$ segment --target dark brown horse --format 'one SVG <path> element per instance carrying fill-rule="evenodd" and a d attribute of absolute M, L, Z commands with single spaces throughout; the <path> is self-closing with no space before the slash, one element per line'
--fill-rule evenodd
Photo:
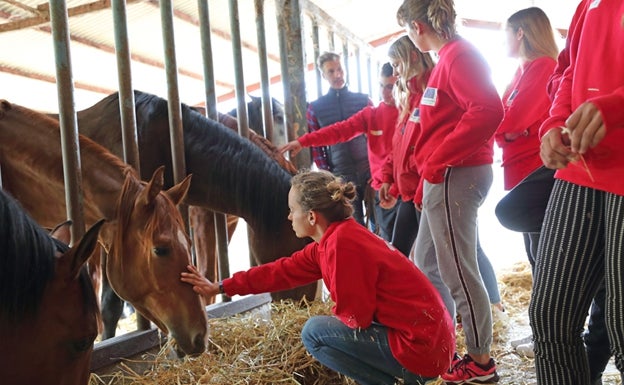
<path fill-rule="evenodd" d="M 102 244 L 108 251 L 106 270 L 111 285 L 119 295 L 134 305 L 143 315 L 176 340 L 180 353 L 198 354 L 204 351 L 207 332 L 206 314 L 199 298 L 188 286 L 180 282 L 179 275 L 190 261 L 190 244 L 182 218 L 176 206 L 184 198 L 190 185 L 190 177 L 167 190 L 163 190 L 163 166 L 155 168 L 149 183 L 141 182 L 134 170 L 104 148 L 80 134 L 82 180 L 86 223 L 93 223 L 100 218 L 109 219 L 101 233 Z M 59 122 L 32 110 L 2 101 L 0 105 L 0 161 L 4 188 L 17 198 L 28 212 L 43 226 L 51 226 L 66 218 Z"/>
<path fill-rule="evenodd" d="M 280 146 L 286 143 L 286 128 L 284 112 L 284 106 L 274 98 L 271 99 L 272 110 L 273 132 L 272 136 L 268 138 L 271 143 Z M 248 95 L 250 100 L 247 104 L 248 125 L 251 130 L 261 137 L 268 137 L 264 131 L 262 98 L 251 95 Z M 237 109 L 233 109 L 227 113 L 230 116 L 237 118 Z M 222 121 L 220 117 L 218 121 Z"/>
<path fill-rule="evenodd" d="M 51 385 L 85 385 L 89 382 L 91 357 L 94 341 L 97 336 L 99 312 L 96 296 L 87 273 L 83 267 L 93 252 L 103 221 L 98 222 L 70 249 L 66 244 L 69 240 L 69 226 L 59 226 L 50 236 L 33 220 L 25 212 L 12 197 L 0 189 L 0 349 L 3 357 L 0 361 L 0 379 L 3 384 L 20 385 L 42 384 Z"/>
<path fill-rule="evenodd" d="M 297 239 L 288 220 L 287 198 L 291 175 L 251 142 L 219 123 L 209 119 L 183 103 L 182 110 L 186 172 L 194 175 L 186 200 L 189 205 L 206 207 L 211 210 L 235 215 L 244 219 L 249 226 L 250 253 L 259 265 L 290 254 L 294 251 L 300 249 L 310 240 Z M 172 169 L 171 163 L 167 101 L 154 95 L 135 91 L 136 115 L 141 171 L 142 175 L 148 175 L 161 164 L 165 164 L 168 170 Z M 78 112 L 79 131 L 118 155 L 122 155 L 122 144 L 118 94 L 114 93 L 90 108 Z M 316 285 L 309 285 L 297 289 L 273 294 L 273 299 L 288 298 L 300 299 L 305 295 L 309 300 L 315 297 Z M 168 171 L 165 176 L 165 186 L 172 186 L 172 174 Z"/>
<path fill-rule="evenodd" d="M 197 268 L 203 275 L 212 281 L 218 279 L 218 268 L 215 229 L 213 211 L 201 206 L 189 206 L 189 217 L 191 225 L 193 229 L 193 242 L 197 257 Z M 279 152 L 276 146 L 267 139 L 257 133 L 258 127 L 253 130 L 249 130 L 248 135 L 248 139 L 290 174 L 294 175 L 297 171 L 296 167 Z M 218 113 L 218 121 L 236 133 L 238 129 L 238 122 L 236 118 L 230 115 Z M 230 241 L 238 223 L 238 217 L 227 213 L 226 217 L 228 236 L 228 242 Z M 205 116 L 205 109 L 198 107 L 193 108 Z M 260 105 L 248 103 L 249 109 L 255 109 Z M 213 304 L 214 298 L 208 302 Z M 260 120 L 256 124 L 263 124 Z M 279 119 L 279 114 L 275 119 Z"/>

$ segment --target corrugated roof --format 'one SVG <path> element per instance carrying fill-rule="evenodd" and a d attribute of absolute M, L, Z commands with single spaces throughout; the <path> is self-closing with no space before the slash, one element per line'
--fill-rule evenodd
<path fill-rule="evenodd" d="M 48 2 L 40 0 L 0 0 L 0 97 L 32 108 L 50 111 L 56 111 L 55 63 L 52 38 L 47 17 Z M 67 0 L 72 43 L 70 48 L 78 109 L 90 106 L 118 88 L 114 36 L 113 18 L 109 0 Z M 328 29 L 347 30 L 362 41 L 381 45 L 401 32 L 394 15 L 402 0 L 379 1 L 375 0 L 301 0 L 302 10 L 308 17 L 304 18 L 306 60 L 309 64 L 314 62 L 311 34 L 310 10 L 319 9 L 316 19 L 321 25 L 320 44 L 322 49 L 328 48 Z M 167 96 L 160 8 L 157 0 L 128 0 L 126 4 L 129 42 L 132 55 L 133 88 L 163 96 Z M 174 0 L 174 28 L 180 97 L 183 102 L 193 104 L 201 103 L 205 98 L 197 5 L 196 0 Z M 522 1 L 478 0 L 456 0 L 456 6 L 460 17 L 473 24 L 490 28 L 495 27 L 515 10 L 535 5 L 540 6 L 545 10 L 557 28 L 566 29 L 576 5 L 564 0 Z M 229 0 L 208 0 L 217 96 L 223 99 L 233 96 L 234 80 L 229 11 Z M 254 0 L 238 0 L 245 83 L 250 91 L 259 88 L 259 72 Z M 269 75 L 274 78 L 281 73 L 275 0 L 267 0 L 263 6 L 267 40 Z M 336 50 L 342 51 L 342 43 L 338 39 Z"/>

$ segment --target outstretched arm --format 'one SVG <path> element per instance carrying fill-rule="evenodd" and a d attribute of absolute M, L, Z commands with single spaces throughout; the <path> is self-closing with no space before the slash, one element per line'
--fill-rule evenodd
<path fill-rule="evenodd" d="M 290 151 L 290 153 L 291 157 L 295 157 L 302 149 L 303 147 L 299 141 L 298 140 L 294 140 L 277 149 L 282 154 L 283 154 L 288 151 Z"/>
<path fill-rule="evenodd" d="M 188 265 L 187 268 L 189 272 L 181 272 L 181 281 L 192 285 L 195 292 L 203 296 L 207 300 L 212 298 L 218 294 L 220 294 L 220 284 L 212 282 L 206 278 L 192 265 Z"/>

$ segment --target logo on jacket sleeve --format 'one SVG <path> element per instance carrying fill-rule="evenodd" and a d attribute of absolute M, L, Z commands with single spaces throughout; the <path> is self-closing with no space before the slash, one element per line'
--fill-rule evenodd
<path fill-rule="evenodd" d="M 421 104 L 424 105 L 431 106 L 435 106 L 437 101 L 437 88 L 429 87 L 427 87 L 424 92 L 423 96 L 421 100 Z"/>
<path fill-rule="evenodd" d="M 418 107 L 416 107 L 410 115 L 409 120 L 410 122 L 419 123 L 420 123 L 420 112 Z"/>

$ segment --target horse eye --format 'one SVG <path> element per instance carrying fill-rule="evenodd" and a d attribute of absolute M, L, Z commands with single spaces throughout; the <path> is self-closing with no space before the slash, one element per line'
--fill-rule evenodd
<path fill-rule="evenodd" d="M 154 254 L 161 257 L 163 256 L 167 256 L 169 253 L 169 249 L 166 247 L 154 247 L 153 250 Z"/>
<path fill-rule="evenodd" d="M 77 354 L 85 352 L 92 348 L 94 343 L 95 337 L 88 337 L 72 342 L 71 347 L 75 355 L 76 354 Z"/>

